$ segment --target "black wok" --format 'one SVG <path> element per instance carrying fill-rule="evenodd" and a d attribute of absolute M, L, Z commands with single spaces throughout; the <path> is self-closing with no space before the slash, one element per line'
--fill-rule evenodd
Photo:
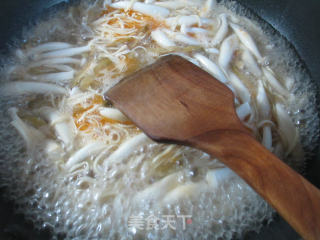
<path fill-rule="evenodd" d="M 244 6 L 248 8 L 260 18 L 266 21 L 290 42 L 305 65 L 317 87 L 319 95 L 320 77 L 320 26 L 320 0 L 306 0 L 302 1 L 286 0 L 238 0 Z M 54 10 L 65 7 L 70 2 L 67 0 L 0 0 L 0 54 L 8 54 L 8 46 L 12 43 L 14 39 L 19 39 L 23 27 L 34 22 L 38 19 L 43 17 Z M 50 239 L 50 235 L 49 231 L 41 231 L 35 230 L 30 222 L 26 221 L 22 215 L 13 214 L 14 204 L 5 200 L 0 196 L 0 239 L 22 239 L 27 240 L 46 239 Z M 300 238 L 290 226 L 281 218 L 278 215 L 270 225 L 264 227 L 259 234 L 251 232 L 245 235 L 244 239 L 261 239 L 294 240 Z M 316 186 L 320 187 L 320 151 L 315 152 L 315 157 L 308 162 L 306 177 Z M 2 197 L 3 189 L 0 189 L 0 193 Z"/>

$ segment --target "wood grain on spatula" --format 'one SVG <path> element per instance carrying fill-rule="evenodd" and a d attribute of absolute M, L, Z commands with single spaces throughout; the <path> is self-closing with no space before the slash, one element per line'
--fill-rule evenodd
<path fill-rule="evenodd" d="M 202 150 L 219 159 L 232 169 L 250 185 L 283 216 L 292 227 L 306 239 L 320 239 L 320 191 L 276 157 L 252 137 L 249 130 L 244 127 L 236 115 L 234 103 L 234 95 L 226 86 L 192 63 L 180 57 L 171 55 L 164 57 L 155 63 L 124 79 L 105 94 L 107 98 L 149 136 L 156 141 L 169 142 L 191 146 Z"/>

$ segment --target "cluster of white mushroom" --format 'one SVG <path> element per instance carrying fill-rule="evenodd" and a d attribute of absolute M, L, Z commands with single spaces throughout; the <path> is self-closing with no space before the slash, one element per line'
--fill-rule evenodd
<path fill-rule="evenodd" d="M 16 50 L 16 55 L 19 62 L 8 70 L 9 80 L 0 88 L 0 95 L 8 98 L 33 96 L 40 101 L 50 99 L 37 109 L 29 109 L 33 117 L 45 123 L 40 126 L 24 119 L 18 107 L 10 109 L 12 124 L 24 139 L 29 153 L 35 158 L 41 158 L 34 152 L 36 147 L 60 169 L 61 186 L 67 181 L 69 190 L 74 187 L 76 194 L 66 193 L 78 204 L 90 207 L 95 201 L 119 211 L 125 198 L 130 192 L 133 204 L 147 203 L 158 209 L 177 204 L 186 199 L 194 199 L 204 193 L 208 197 L 214 199 L 217 191 L 229 181 L 243 186 L 241 180 L 230 170 L 218 161 L 199 151 L 184 147 L 156 144 L 137 128 L 118 110 L 101 101 L 103 93 L 119 81 L 123 77 L 167 54 L 179 54 L 201 67 L 230 88 L 234 93 L 237 113 L 239 118 L 268 149 L 284 159 L 299 145 L 298 131 L 289 114 L 289 107 L 295 96 L 291 93 L 292 79 L 288 76 L 279 76 L 267 63 L 267 47 L 258 44 L 243 23 L 243 19 L 226 10 L 214 0 L 200 1 L 183 0 L 165 1 L 119 1 L 113 2 L 105 0 L 103 14 L 87 25 L 92 34 L 86 44 L 77 45 L 64 42 L 46 42 L 30 48 Z M 230 210 L 225 206 L 220 209 L 226 212 Z M 104 212 L 107 217 L 115 213 Z M 198 173 L 199 180 L 192 181 Z M 220 200 L 229 192 L 223 192 Z M 106 223 L 106 230 L 112 225 Z M 248 190 L 248 194 L 255 194 Z"/>

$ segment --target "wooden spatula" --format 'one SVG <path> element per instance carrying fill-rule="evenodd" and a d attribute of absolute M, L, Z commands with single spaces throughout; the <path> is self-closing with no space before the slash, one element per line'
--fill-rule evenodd
<path fill-rule="evenodd" d="M 156 141 L 163 142 L 169 142 L 191 146 L 202 150 L 219 159 L 234 171 L 250 185 L 283 216 L 292 227 L 306 239 L 320 239 L 320 191 L 305 179 L 290 168 L 265 148 L 251 136 L 250 131 L 245 128 L 237 117 L 234 106 L 234 95 L 226 86 L 192 63 L 180 57 L 171 55 L 164 57 L 155 63 L 126 78 L 107 92 L 106 97 L 150 137 Z"/>

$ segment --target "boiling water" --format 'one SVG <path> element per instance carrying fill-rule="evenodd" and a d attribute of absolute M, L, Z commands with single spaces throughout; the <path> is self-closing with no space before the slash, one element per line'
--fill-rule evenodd
<path fill-rule="evenodd" d="M 197 32 L 183 35 L 188 39 L 171 35 L 163 21 L 134 11 L 127 12 L 106 7 L 110 2 L 97 1 L 93 3 L 84 0 L 78 5 L 57 13 L 54 17 L 38 23 L 30 33 L 25 35 L 25 43 L 13 52 L 10 63 L 6 63 L 2 72 L 2 81 L 7 92 L 2 91 L 0 124 L 1 142 L 1 170 L 2 184 L 8 188 L 8 196 L 18 204 L 19 210 L 32 220 L 37 228 L 51 228 L 54 238 L 60 234 L 71 239 L 172 239 L 229 239 L 242 236 L 247 230 L 259 231 L 263 222 L 272 220 L 273 210 L 245 183 L 235 174 L 216 159 L 212 159 L 205 153 L 189 148 L 155 143 L 149 139 L 127 119 L 101 98 L 102 94 L 123 77 L 154 61 L 163 54 L 178 53 L 196 61 L 198 54 L 218 64 L 222 41 L 233 33 L 230 25 L 227 34 L 216 46 L 211 43 L 223 24 L 222 14 L 226 14 L 228 22 L 241 26 L 252 35 L 263 58 L 257 61 L 259 69 L 271 69 L 271 73 L 290 94 L 286 98 L 276 91 L 263 75 L 258 77 L 252 73 L 241 57 L 247 49 L 240 42 L 232 57 L 230 71 L 236 73 L 250 93 L 250 111 L 243 120 L 259 140 L 263 141 L 263 125 L 270 124 L 272 137 L 271 150 L 292 166 L 302 171 L 305 159 L 312 150 L 318 139 L 319 120 L 315 109 L 315 94 L 313 86 L 286 42 L 277 36 L 265 33 L 257 23 L 234 13 L 237 6 L 228 2 L 214 6 L 212 11 L 207 12 L 202 6 L 209 6 L 215 2 L 185 1 L 186 7 L 180 7 L 177 0 L 176 10 L 170 10 L 170 17 L 179 16 L 202 15 L 211 22 L 202 26 L 197 22 L 187 27 Z M 48 82 L 62 88 L 48 94 L 30 94 L 26 91 L 18 94 L 8 83 L 13 82 Z M 261 79 L 271 108 L 268 119 L 259 117 L 258 83 Z M 284 120 L 287 125 L 297 127 L 300 136 L 294 135 L 293 143 L 287 141 L 281 129 Z M 167 48 L 160 46 L 163 42 L 150 36 L 150 32 L 160 30 L 176 44 Z M 245 103 L 236 83 L 232 85 L 237 95 L 237 107 Z M 65 52 L 80 47 L 79 53 L 66 56 Z M 62 56 L 58 57 L 59 45 L 53 42 L 63 42 Z M 183 27 L 176 23 L 175 33 L 183 33 Z M 199 44 L 187 44 L 190 39 L 197 40 Z M 210 71 L 205 65 L 201 65 L 200 57 L 196 63 Z M 148 26 L 141 26 L 141 20 L 148 22 Z M 65 94 L 56 94 L 62 89 L 67 89 Z M 52 43 L 51 48 L 40 44 Z M 36 46 L 41 46 L 47 50 L 40 51 Z M 200 27 L 208 31 L 204 35 Z M 131 18 L 133 22 L 123 20 Z"/>

